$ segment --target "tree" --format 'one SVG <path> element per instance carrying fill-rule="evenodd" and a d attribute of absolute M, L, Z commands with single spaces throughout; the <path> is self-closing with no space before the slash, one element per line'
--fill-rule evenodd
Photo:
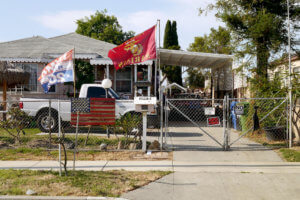
<path fill-rule="evenodd" d="M 94 73 L 93 66 L 91 66 L 89 62 L 84 61 L 80 60 L 76 60 L 75 65 L 76 75 L 77 79 L 76 84 L 76 89 L 80 89 L 82 84 L 89 83 L 93 83 L 94 81 Z"/>
<path fill-rule="evenodd" d="M 188 49 L 189 51 L 200 52 L 209 53 L 213 53 L 230 54 L 233 52 L 234 46 L 231 42 L 232 41 L 231 37 L 230 32 L 229 30 L 223 27 L 218 27 L 218 29 L 211 28 L 211 31 L 209 35 L 206 35 L 206 34 L 202 37 L 195 37 L 193 43 L 191 43 Z M 197 88 L 204 88 L 205 74 L 203 74 L 203 70 L 190 68 L 187 71 L 188 75 L 187 80 L 189 86 L 194 89 Z"/>
<path fill-rule="evenodd" d="M 217 11 L 216 17 L 222 20 L 226 25 L 234 34 L 235 40 L 240 43 L 238 54 L 243 57 L 251 55 L 256 59 L 255 64 L 256 65 L 255 72 L 255 79 L 263 84 L 268 82 L 267 77 L 267 72 L 269 65 L 271 55 L 281 52 L 286 48 L 287 42 L 287 28 L 286 24 L 287 16 L 287 7 L 286 0 L 217 0 L 215 4 L 209 6 L 209 9 L 216 9 Z M 290 0 L 291 4 L 290 10 L 290 14 L 293 30 L 297 29 L 296 23 L 299 19 L 300 13 L 299 7 L 296 7 L 295 0 Z M 292 45 L 294 44 L 294 40 L 292 38 Z"/>
<path fill-rule="evenodd" d="M 195 37 L 194 42 L 189 46 L 188 50 L 191 51 L 198 52 L 213 53 L 228 54 L 232 54 L 233 50 L 234 50 L 234 46 L 232 43 L 232 39 L 229 30 L 225 28 L 220 26 L 218 29 L 211 28 L 209 36 L 205 34 L 203 37 Z"/>
<path fill-rule="evenodd" d="M 124 42 L 130 38 L 134 36 L 134 32 L 130 31 L 128 32 L 124 32 L 118 21 L 116 17 L 107 15 L 107 11 L 106 9 L 102 11 L 96 11 L 95 14 L 76 21 L 77 25 L 76 33 L 87 36 L 96 39 L 104 41 L 118 45 Z M 76 60 L 75 65 L 75 71 L 77 79 L 76 88 L 80 89 L 81 85 L 85 83 L 90 83 L 94 82 L 94 73 L 93 68 L 88 62 Z"/>
<path fill-rule="evenodd" d="M 178 44 L 177 25 L 175 20 L 174 22 L 173 20 L 172 25 L 170 20 L 168 20 L 166 24 L 165 31 L 164 35 L 163 48 L 168 49 L 179 50 L 180 48 L 179 44 Z M 182 85 L 182 78 L 181 73 L 182 75 L 181 67 L 179 66 L 164 66 L 162 70 L 163 72 L 170 82 L 174 82 L 180 85 Z"/>
<path fill-rule="evenodd" d="M 118 45 L 129 39 L 134 36 L 134 31 L 124 32 L 116 17 L 112 15 L 112 16 L 107 15 L 107 11 L 106 9 L 102 11 L 96 11 L 96 13 L 95 14 L 76 21 L 77 25 L 76 33 L 90 37 L 96 39 L 104 41 Z"/>
<path fill-rule="evenodd" d="M 204 88 L 205 84 L 204 85 L 205 80 L 205 76 L 202 72 L 202 71 L 198 69 L 193 69 L 193 68 L 186 71 L 188 72 L 187 83 L 191 89 L 202 88 Z"/>

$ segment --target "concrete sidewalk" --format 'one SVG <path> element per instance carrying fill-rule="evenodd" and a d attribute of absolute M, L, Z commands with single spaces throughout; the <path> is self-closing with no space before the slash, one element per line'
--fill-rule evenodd
<path fill-rule="evenodd" d="M 163 171 L 186 172 L 210 172 L 219 173 L 223 172 L 230 173 L 273 173 L 300 174 L 300 162 L 200 162 L 176 161 L 167 160 L 163 161 L 76 161 L 76 170 L 99 171 L 117 170 L 140 171 L 158 170 Z M 43 170 L 59 170 L 58 162 L 54 161 L 0 161 L 0 169 L 20 169 Z M 72 170 L 73 162 L 68 162 L 68 168 Z"/>

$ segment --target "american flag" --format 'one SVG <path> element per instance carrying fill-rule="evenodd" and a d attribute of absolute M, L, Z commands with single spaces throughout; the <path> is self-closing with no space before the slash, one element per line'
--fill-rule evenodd
<path fill-rule="evenodd" d="M 72 98 L 71 103 L 71 123 L 72 125 L 76 125 L 77 121 L 77 111 L 79 114 L 79 121 L 78 125 L 82 126 L 91 125 L 111 125 L 115 124 L 115 99 L 111 98 Z"/>

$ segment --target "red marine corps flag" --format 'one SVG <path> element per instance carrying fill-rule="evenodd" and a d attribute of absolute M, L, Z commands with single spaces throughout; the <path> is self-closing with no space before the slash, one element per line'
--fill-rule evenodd
<path fill-rule="evenodd" d="M 153 26 L 153 27 L 138 35 L 126 41 L 120 45 L 112 49 L 108 52 L 108 57 L 112 60 L 116 70 L 120 69 L 128 65 L 144 62 L 144 61 L 154 59 L 156 58 L 156 53 L 155 34 L 156 26 Z"/>

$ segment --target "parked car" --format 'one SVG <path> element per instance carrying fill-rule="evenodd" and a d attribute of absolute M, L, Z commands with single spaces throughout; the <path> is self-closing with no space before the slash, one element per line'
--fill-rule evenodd
<path fill-rule="evenodd" d="M 38 126 L 40 130 L 45 132 L 49 131 L 49 102 L 51 101 L 51 109 L 50 130 L 56 130 L 58 126 L 58 99 L 48 99 L 26 98 L 21 98 L 20 100 L 19 107 L 29 115 L 35 118 Z M 121 99 L 117 93 L 113 89 L 109 88 L 107 93 L 107 97 L 116 99 L 115 110 L 115 115 L 117 119 L 124 115 L 128 113 L 133 113 L 137 114 L 135 111 L 135 106 L 133 100 L 127 100 Z M 106 91 L 101 84 L 83 84 L 80 90 L 79 98 L 106 98 Z M 71 100 L 60 100 L 60 113 L 61 119 L 64 124 L 68 124 L 71 120 Z"/>

